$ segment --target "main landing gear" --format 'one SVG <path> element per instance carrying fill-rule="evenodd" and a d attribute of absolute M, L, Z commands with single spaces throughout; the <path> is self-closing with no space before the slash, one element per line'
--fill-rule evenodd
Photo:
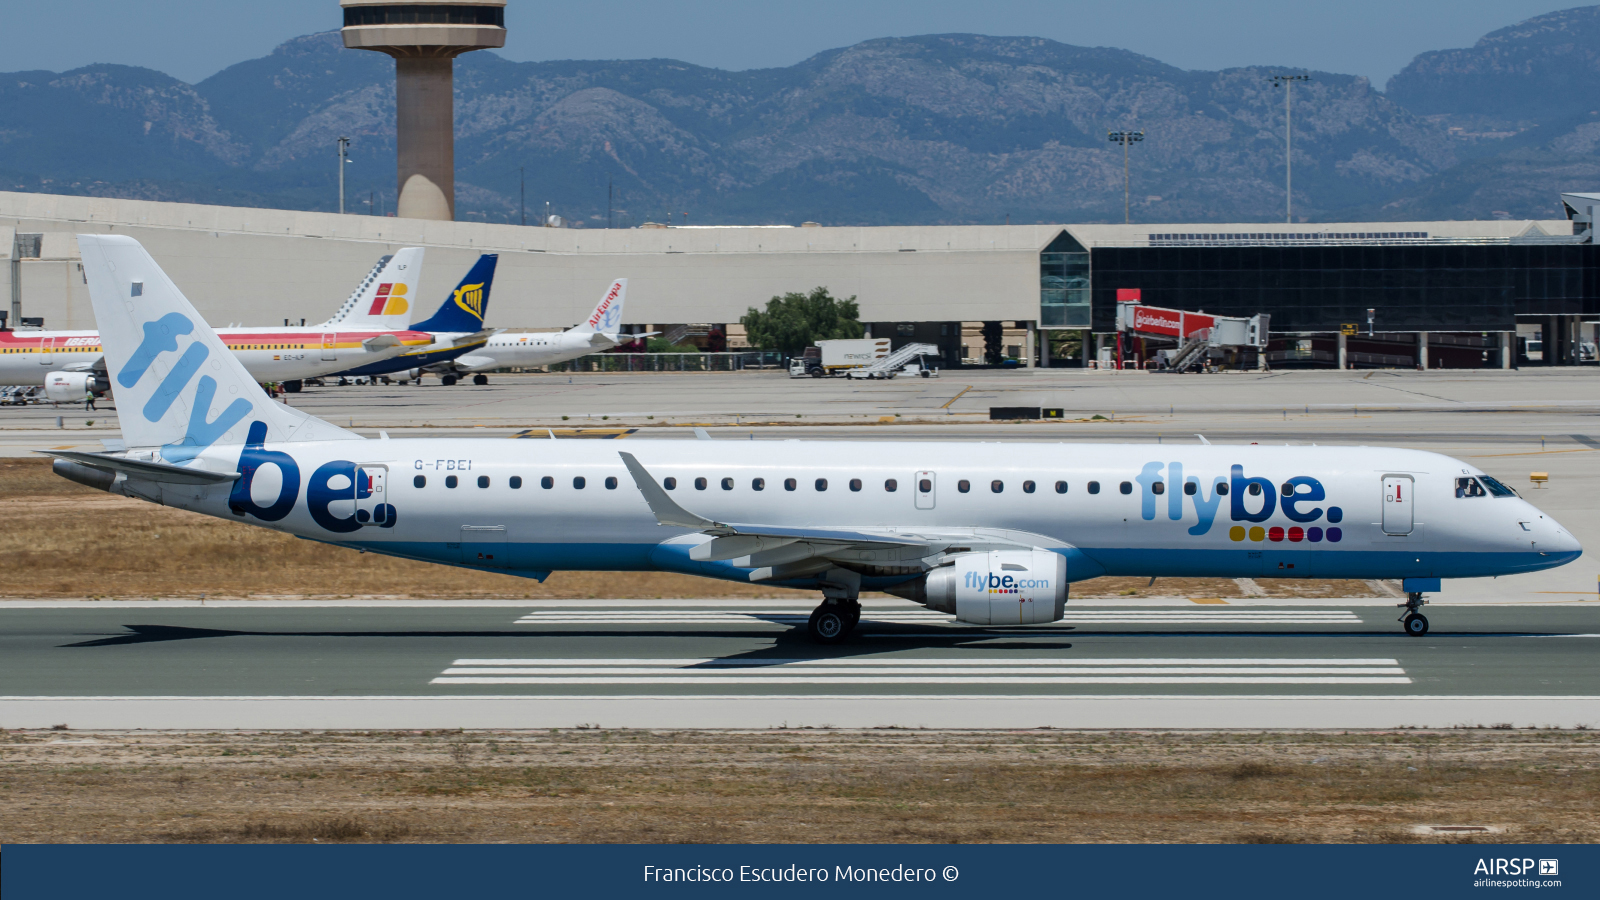
<path fill-rule="evenodd" d="M 821 644 L 837 644 L 846 639 L 860 621 L 861 607 L 858 601 L 850 600 L 826 600 L 811 613 L 808 624 L 808 631 L 814 641 Z"/>
<path fill-rule="evenodd" d="M 808 622 L 808 630 L 813 641 L 822 644 L 836 644 L 845 640 L 860 621 L 861 607 L 859 601 L 860 575 L 852 571 L 837 568 L 829 570 L 821 576 L 820 585 L 825 600 L 812 612 Z"/>
<path fill-rule="evenodd" d="M 1400 620 L 1406 633 L 1411 636 L 1420 637 L 1426 635 L 1429 629 L 1428 619 L 1418 611 L 1426 602 L 1421 592 L 1408 592 L 1407 597 L 1407 602 L 1399 605 L 1407 611 Z"/>

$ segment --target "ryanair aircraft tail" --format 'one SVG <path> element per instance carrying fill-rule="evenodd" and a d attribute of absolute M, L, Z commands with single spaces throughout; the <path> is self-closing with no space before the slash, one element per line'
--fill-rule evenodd
<path fill-rule="evenodd" d="M 594 310 L 588 318 L 570 331 L 577 333 L 615 333 L 620 329 L 627 284 L 627 278 L 620 278 L 613 281 Z"/>
<path fill-rule="evenodd" d="M 129 449 L 158 450 L 160 460 L 170 464 L 189 461 L 209 447 L 290 441 L 359 440 L 359 436 L 269 398 L 142 246 L 133 238 L 117 235 L 78 235 L 86 280 L 117 405 L 124 442 Z"/>
<path fill-rule="evenodd" d="M 435 333 L 474 333 L 482 330 L 498 258 L 498 254 L 483 254 L 431 318 L 412 326 L 414 330 Z"/>
<path fill-rule="evenodd" d="M 322 327 L 340 326 L 347 330 L 407 330 L 412 318 L 412 303 L 420 278 L 424 248 L 403 248 L 394 254 L 383 256 L 333 317 L 322 323 Z"/>

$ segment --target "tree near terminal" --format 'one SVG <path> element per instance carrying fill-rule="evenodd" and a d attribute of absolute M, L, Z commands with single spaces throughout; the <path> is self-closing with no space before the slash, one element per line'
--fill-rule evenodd
<path fill-rule="evenodd" d="M 770 298 L 764 311 L 751 307 L 741 320 L 751 345 L 764 349 L 777 350 L 794 357 L 819 340 L 861 338 L 866 330 L 858 320 L 859 311 L 855 296 L 842 300 L 832 297 L 826 287 L 819 286 L 808 293 L 791 292 Z"/>

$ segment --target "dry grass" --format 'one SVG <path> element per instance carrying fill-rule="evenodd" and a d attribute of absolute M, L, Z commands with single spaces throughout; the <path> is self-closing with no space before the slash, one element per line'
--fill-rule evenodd
<path fill-rule="evenodd" d="M 206 842 L 412 841 L 463 842 L 984 842 L 1324 842 L 1473 841 L 1472 837 L 1418 838 L 1408 830 L 1418 824 L 1499 825 L 1508 830 L 1483 840 L 1563 843 L 1600 841 L 1600 739 L 1589 733 L 1538 731 L 1399 732 L 1350 734 L 799 731 L 714 733 L 579 730 L 562 732 L 312 734 L 14 733 L 0 735 L 0 815 L 5 841 Z"/>
<path fill-rule="evenodd" d="M 125 599 L 160 597 L 388 597 L 446 599 L 814 598 L 814 593 L 664 573 L 557 572 L 543 583 L 522 578 L 366 554 L 304 541 L 275 532 L 107 494 L 54 476 L 46 460 L 0 458 L 0 560 L 0 597 L 108 597 Z M 1076 598 L 1166 596 L 1224 599 L 1242 597 L 1242 589 L 1230 579 L 1193 579 L 1097 578 L 1072 585 Z M 1357 597 L 1372 595 L 1365 582 L 1261 579 L 1258 583 L 1270 597 Z"/>

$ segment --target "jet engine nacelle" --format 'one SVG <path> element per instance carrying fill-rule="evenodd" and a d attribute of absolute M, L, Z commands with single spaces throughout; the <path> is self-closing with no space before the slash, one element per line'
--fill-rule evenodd
<path fill-rule="evenodd" d="M 400 380 L 407 381 L 419 379 L 422 375 L 422 368 L 414 368 L 405 371 Z"/>
<path fill-rule="evenodd" d="M 955 615 L 958 621 L 982 625 L 1019 625 L 1048 623 L 1062 619 L 1068 594 L 1065 556 L 1048 550 L 1035 548 L 1031 550 L 1009 550 L 962 554 L 956 557 L 953 565 L 940 567 L 924 576 L 920 597 L 912 597 L 931 609 Z"/>
<path fill-rule="evenodd" d="M 46 399 L 55 402 L 83 402 L 87 393 L 101 394 L 109 389 L 109 382 L 93 372 L 79 372 L 58 371 L 47 374 L 45 381 L 45 389 Z"/>

